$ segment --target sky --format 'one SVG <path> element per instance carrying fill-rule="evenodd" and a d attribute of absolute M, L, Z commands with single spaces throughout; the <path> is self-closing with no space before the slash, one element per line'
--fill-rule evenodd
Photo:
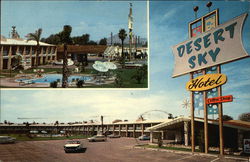
<path fill-rule="evenodd" d="M 90 39 L 96 41 L 97 41 L 105 37 L 110 37 L 110 33 L 117 34 L 121 28 L 123 28 L 128 31 L 128 23 L 129 5 L 130 1 L 118 1 L 114 2 L 110 1 L 55 1 L 34 1 L 30 0 L 26 1 L 2 1 L 1 26 L 1 34 L 8 37 L 12 26 L 14 25 L 22 38 L 29 33 L 33 32 L 39 28 L 43 29 L 42 37 L 47 37 L 52 34 L 62 31 L 64 25 L 72 25 L 72 36 L 79 36 L 86 33 L 90 34 Z M 147 16 L 146 18 L 147 9 L 145 1 L 140 1 L 136 2 L 133 2 L 134 29 L 134 33 L 144 38 L 147 38 Z"/>
<path fill-rule="evenodd" d="M 174 63 L 174 59 L 171 47 L 188 39 L 188 23 L 194 20 L 193 6 L 199 6 L 198 17 L 207 13 L 206 2 L 194 1 L 151 1 L 149 4 L 149 45 L 150 49 L 149 64 L 149 88 L 142 90 L 124 89 L 80 90 L 5 90 L 1 90 L 1 121 L 6 120 L 17 122 L 24 122 L 17 119 L 19 117 L 34 117 L 45 118 L 35 121 L 42 122 L 55 122 L 56 120 L 64 122 L 89 120 L 91 119 L 100 120 L 92 116 L 97 116 L 104 115 L 104 122 L 109 122 L 116 119 L 135 121 L 140 114 L 150 110 L 162 110 L 173 114 L 173 116 L 178 116 L 182 115 L 188 117 L 190 113 L 189 109 L 183 108 L 183 100 L 189 99 L 190 93 L 184 88 L 189 79 L 189 75 L 185 75 L 177 78 L 172 78 Z M 228 81 L 222 87 L 222 95 L 233 95 L 235 101 L 223 104 L 223 113 L 237 119 L 241 113 L 250 112 L 250 59 L 246 58 L 238 61 L 222 65 L 222 73 L 227 75 Z M 219 8 L 220 18 L 220 24 L 246 12 L 249 14 L 249 2 L 231 1 L 214 1 L 211 10 Z M 243 29 L 243 45 L 248 53 L 250 53 L 250 20 L 248 16 Z M 203 115 L 201 110 L 200 115 L 197 110 L 194 115 L 199 116 Z M 161 114 L 155 114 L 153 118 L 157 119 Z M 127 11 L 129 7 L 125 7 Z M 214 118 L 218 118 L 215 114 Z M 30 26 L 24 26 L 25 28 Z"/>

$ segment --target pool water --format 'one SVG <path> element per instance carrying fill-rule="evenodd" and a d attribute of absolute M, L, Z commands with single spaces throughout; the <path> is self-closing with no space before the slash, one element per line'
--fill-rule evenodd
<path fill-rule="evenodd" d="M 18 79 L 15 81 L 21 82 L 19 81 L 26 82 L 41 83 L 50 83 L 56 81 L 61 82 L 62 80 L 62 74 L 46 74 L 45 76 L 44 74 L 42 78 L 32 79 Z M 76 80 L 74 81 L 79 80 L 89 81 L 93 79 L 93 77 L 87 76 L 71 75 L 73 76 L 68 77 L 68 82 L 74 82 L 72 81 Z"/>

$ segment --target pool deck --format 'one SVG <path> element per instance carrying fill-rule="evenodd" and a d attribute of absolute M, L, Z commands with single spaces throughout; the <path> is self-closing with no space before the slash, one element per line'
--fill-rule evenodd
<path fill-rule="evenodd" d="M 5 87 L 21 88 L 25 88 L 25 87 L 30 88 L 43 87 L 41 88 L 45 87 L 49 87 L 50 86 L 49 84 L 37 83 L 30 83 L 18 82 L 14 81 L 18 78 L 1 78 L 0 81 L 0 86 Z"/>
<path fill-rule="evenodd" d="M 8 88 L 8 87 L 13 88 L 51 88 L 50 85 L 50 83 L 33 83 L 17 82 L 16 79 L 20 79 L 25 77 L 30 79 L 34 78 L 34 74 L 21 74 L 23 75 L 18 74 L 18 75 L 12 78 L 7 77 L 5 78 L 0 78 L 0 86 Z M 101 82 L 97 82 L 97 80 L 87 81 L 85 81 L 84 87 L 96 85 L 110 84 L 114 82 L 114 79 L 109 79 L 111 80 L 105 80 Z M 70 83 L 68 88 L 76 88 L 76 82 Z M 59 88 L 61 87 L 61 83 L 59 83 L 57 88 Z"/>

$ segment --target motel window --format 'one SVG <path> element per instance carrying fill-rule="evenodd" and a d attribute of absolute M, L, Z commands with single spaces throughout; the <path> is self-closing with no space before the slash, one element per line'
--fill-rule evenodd
<path fill-rule="evenodd" d="M 17 46 L 12 46 L 12 55 L 16 55 L 17 50 Z"/>
<path fill-rule="evenodd" d="M 49 55 L 51 51 L 51 47 L 47 47 L 48 49 L 48 53 Z"/>
<path fill-rule="evenodd" d="M 54 54 L 55 50 L 55 48 L 53 47 L 51 47 L 51 53 Z"/>
<path fill-rule="evenodd" d="M 35 55 L 36 49 L 35 47 L 32 47 L 32 55 Z"/>
<path fill-rule="evenodd" d="M 21 46 L 19 48 L 19 52 L 22 56 L 23 54 L 24 48 L 25 47 Z"/>
<path fill-rule="evenodd" d="M 7 46 L 4 46 L 3 49 L 3 56 L 8 56 L 9 48 L 11 47 Z"/>
<path fill-rule="evenodd" d="M 25 51 L 26 55 L 29 55 L 30 53 L 30 47 L 28 46 L 27 45 Z"/>
<path fill-rule="evenodd" d="M 43 54 L 46 54 L 46 47 L 43 47 Z"/>
<path fill-rule="evenodd" d="M 42 47 L 40 46 L 38 50 L 38 54 L 41 54 Z"/>

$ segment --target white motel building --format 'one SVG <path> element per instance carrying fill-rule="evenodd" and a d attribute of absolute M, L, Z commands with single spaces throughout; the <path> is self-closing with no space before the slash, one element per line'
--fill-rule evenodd
<path fill-rule="evenodd" d="M 0 51 L 0 70 L 7 69 L 11 69 L 12 67 L 12 62 L 15 55 L 21 55 L 24 66 L 31 67 L 35 65 L 36 59 L 40 60 L 38 61 L 39 65 L 41 65 L 46 64 L 55 60 L 56 60 L 57 47 L 54 45 L 49 44 L 41 42 L 39 43 L 40 45 L 40 49 L 38 54 L 38 58 L 36 58 L 36 54 L 37 50 L 36 51 L 37 42 L 32 40 L 30 41 L 25 40 L 20 38 L 6 38 L 3 36 L 1 36 Z"/>

